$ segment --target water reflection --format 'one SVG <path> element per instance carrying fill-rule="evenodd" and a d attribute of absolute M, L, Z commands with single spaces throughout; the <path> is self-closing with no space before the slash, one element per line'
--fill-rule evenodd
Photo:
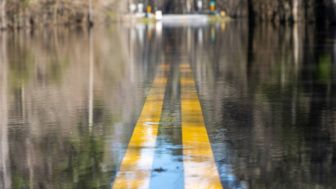
<path fill-rule="evenodd" d="M 250 33 L 247 41 L 236 32 L 229 32 L 234 27 L 228 27 L 222 35 L 224 39 L 217 48 L 208 50 L 210 55 L 215 54 L 215 59 L 208 55 L 201 57 L 207 61 L 195 62 L 195 70 L 204 70 L 197 75 L 201 95 L 204 101 L 204 110 L 208 123 L 208 130 L 211 134 L 215 152 L 219 162 L 223 162 L 223 167 L 229 164 L 234 169 L 234 174 L 249 187 L 262 188 L 303 188 L 318 187 L 333 188 L 335 184 L 332 179 L 335 174 L 335 158 L 333 106 L 333 54 L 332 49 L 333 43 L 329 41 L 335 37 L 325 32 L 311 31 L 311 28 L 286 28 L 273 28 L 269 26 L 258 26 Z M 216 49 L 221 49 L 221 53 L 216 53 Z M 230 39 L 243 39 L 239 42 Z M 233 33 L 238 36 L 231 37 Z"/>
<path fill-rule="evenodd" d="M 29 33 L 0 33 L 0 188 L 110 188 L 116 175 L 157 68 L 162 63 L 170 66 L 169 75 L 155 152 L 150 187 L 165 186 L 184 187 L 183 150 L 181 135 L 181 90 L 179 65 L 190 63 L 194 74 L 209 136 L 222 183 L 225 188 L 334 188 L 336 184 L 333 179 L 336 174 L 336 145 L 334 85 L 336 44 L 334 31 L 319 31 L 314 28 L 298 25 L 291 28 L 277 28 L 267 25 L 259 25 L 252 28 L 241 22 L 204 25 L 194 24 L 187 26 L 180 25 L 144 24 L 114 26 L 107 28 L 96 28 L 92 31 L 80 30 L 64 30 Z"/>
<path fill-rule="evenodd" d="M 8 121 L 8 107 L 7 103 L 8 99 L 7 88 L 8 88 L 7 81 L 7 53 L 6 40 L 7 42 L 6 34 L 2 34 L 4 35 L 0 35 L 0 43 L 1 47 L 0 54 L 0 70 L 3 70 L 0 74 L 0 92 L 1 90 L 0 97 L 0 187 L 5 189 L 10 188 L 11 184 L 9 162 L 9 153 L 8 130 L 8 125 L 7 127 Z"/>
<path fill-rule="evenodd" d="M 89 33 L 85 31 L 49 31 L 34 34 L 18 33 L 9 33 L 1 38 L 1 43 L 5 48 L 1 48 L 1 167 L 1 188 L 43 188 L 56 187 L 85 188 L 108 187 L 110 183 L 110 179 L 124 153 L 132 128 L 143 102 L 145 86 L 150 82 L 153 68 L 157 61 L 153 49 L 160 49 L 155 46 L 144 47 L 139 45 L 137 49 L 144 49 L 131 56 L 142 56 L 144 52 L 154 55 L 150 58 L 144 57 L 147 62 L 129 62 L 129 56 L 125 42 L 125 29 L 112 28 L 108 31 L 104 30 L 93 31 Z M 152 42 L 144 36 L 147 44 Z"/>

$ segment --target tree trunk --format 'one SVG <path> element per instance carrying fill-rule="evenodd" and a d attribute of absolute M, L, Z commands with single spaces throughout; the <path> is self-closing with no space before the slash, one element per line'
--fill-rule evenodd
<path fill-rule="evenodd" d="M 59 0 L 57 0 L 55 1 L 54 10 L 54 24 L 58 24 L 58 14 L 59 4 Z"/>
<path fill-rule="evenodd" d="M 7 27 L 6 14 L 6 0 L 1 0 L 0 5 L 0 29 L 5 29 Z"/>
<path fill-rule="evenodd" d="M 88 25 L 91 26 L 93 25 L 93 13 L 92 0 L 89 0 L 89 5 L 88 20 Z"/>
<path fill-rule="evenodd" d="M 299 19 L 298 10 L 299 4 L 299 0 L 293 0 L 292 7 L 293 20 L 296 21 L 300 20 Z"/>

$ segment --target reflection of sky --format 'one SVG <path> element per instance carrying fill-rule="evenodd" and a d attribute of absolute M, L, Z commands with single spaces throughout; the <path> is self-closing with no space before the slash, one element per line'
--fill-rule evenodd
<path fill-rule="evenodd" d="M 227 160 L 230 153 L 225 144 L 221 144 L 223 145 L 217 146 L 221 148 L 221 152 L 225 158 L 221 160 L 222 161 L 217 163 L 217 164 L 220 174 L 221 180 L 224 186 L 224 188 L 244 189 L 248 188 L 244 182 L 239 180 L 234 174 L 233 171 L 232 166 L 229 162 L 229 160 Z"/>
<path fill-rule="evenodd" d="M 161 141 L 158 149 L 157 147 L 155 157 L 154 159 L 152 176 L 151 181 L 150 188 L 157 188 L 168 189 L 173 187 L 176 188 L 183 188 L 183 166 L 181 161 L 182 157 L 175 152 L 182 148 L 180 145 L 174 145 L 169 142 L 164 140 L 162 136 L 158 139 Z"/>

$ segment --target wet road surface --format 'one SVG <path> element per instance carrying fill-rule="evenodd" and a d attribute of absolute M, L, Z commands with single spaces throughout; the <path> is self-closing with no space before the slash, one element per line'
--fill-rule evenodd
<path fill-rule="evenodd" d="M 1 33 L 0 41 L 0 188 L 185 188 L 335 188 L 336 164 L 335 93 L 335 68 L 336 38 L 333 30 L 319 30 L 297 26 L 290 28 L 276 28 L 264 25 L 249 29 L 246 23 L 232 22 L 206 25 L 193 24 L 187 25 L 162 24 L 112 25 L 107 28 L 96 27 L 93 31 L 79 30 L 37 31 L 37 33 Z"/>

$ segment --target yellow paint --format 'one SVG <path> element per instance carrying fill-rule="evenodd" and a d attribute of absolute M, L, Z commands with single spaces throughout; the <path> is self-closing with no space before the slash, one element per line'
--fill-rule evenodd
<path fill-rule="evenodd" d="M 151 13 L 152 12 L 152 8 L 149 4 L 147 7 L 147 13 Z"/>
<path fill-rule="evenodd" d="M 215 11 L 215 5 L 211 5 L 210 8 L 211 11 Z"/>
<path fill-rule="evenodd" d="M 152 87 L 147 97 L 143 108 L 135 127 L 125 155 L 115 181 L 113 184 L 112 188 L 117 189 L 129 189 L 148 188 L 150 180 L 153 161 L 160 118 L 163 104 L 165 88 L 167 83 L 167 67 L 162 65 L 159 69 L 159 72 L 153 82 Z"/>
<path fill-rule="evenodd" d="M 182 136 L 183 146 L 185 189 L 213 189 L 222 188 L 218 172 L 211 147 L 209 140 L 202 113 L 200 102 L 197 94 L 196 87 L 189 64 L 183 64 L 180 66 L 181 76 L 181 95 L 182 103 L 181 101 L 182 117 Z"/>

